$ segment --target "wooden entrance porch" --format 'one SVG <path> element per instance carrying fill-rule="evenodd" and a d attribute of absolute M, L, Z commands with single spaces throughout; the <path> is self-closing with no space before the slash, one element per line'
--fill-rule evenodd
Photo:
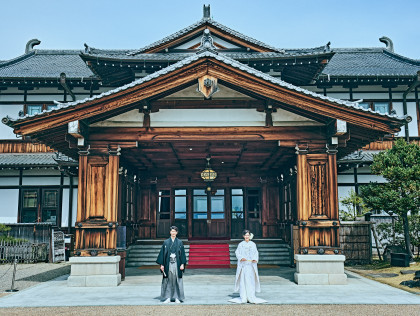
<path fill-rule="evenodd" d="M 76 227 L 76 256 L 111 256 L 116 254 L 116 232 L 119 225 L 128 227 L 128 241 L 138 237 L 151 239 L 163 236 L 171 224 L 179 225 L 187 238 L 236 238 L 243 227 L 249 228 L 262 238 L 283 237 L 295 245 L 295 251 L 303 254 L 312 253 L 332 254 L 340 252 L 338 238 L 339 220 L 338 215 L 336 159 L 384 135 L 398 131 L 405 120 L 364 110 L 355 103 L 324 97 L 296 87 L 211 51 L 205 51 L 187 58 L 155 73 L 119 88 L 88 99 L 60 105 L 57 109 L 13 120 L 3 119 L 17 133 L 47 144 L 52 148 L 79 160 L 78 207 Z M 202 194 L 205 185 L 200 177 L 208 156 L 218 175 L 212 184 L 213 194 Z"/>

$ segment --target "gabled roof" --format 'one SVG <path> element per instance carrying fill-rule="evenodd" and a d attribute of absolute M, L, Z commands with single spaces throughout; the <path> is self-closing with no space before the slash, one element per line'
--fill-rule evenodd
<path fill-rule="evenodd" d="M 333 50 L 337 53 L 332 58 L 328 65 L 324 69 L 322 73 L 324 75 L 347 77 L 352 76 L 387 76 L 391 77 L 396 76 L 415 76 L 420 69 L 420 60 L 416 60 L 405 57 L 392 52 L 384 48 L 355 48 L 347 49 L 339 48 Z"/>
<path fill-rule="evenodd" d="M 66 73 L 66 78 L 93 78 L 95 76 L 91 70 L 80 57 L 80 51 L 76 50 L 35 50 L 11 60 L 0 63 L 0 78 L 59 78 L 62 72 Z"/>
<path fill-rule="evenodd" d="M 255 39 L 238 32 L 227 27 L 222 24 L 215 21 L 210 18 L 203 17 L 202 19 L 191 25 L 162 39 L 155 42 L 140 49 L 129 52 L 128 55 L 136 55 L 140 53 L 156 52 L 156 49 L 160 47 L 164 48 L 168 44 L 189 34 L 192 36 L 198 34 L 202 28 L 209 27 L 213 27 L 218 30 L 230 36 L 253 45 L 254 46 L 260 47 L 261 51 L 284 53 L 284 50 L 273 47 Z"/>
<path fill-rule="evenodd" d="M 42 118 L 58 112 L 66 111 L 70 109 L 78 107 L 80 105 L 91 104 L 97 104 L 102 99 L 120 95 L 124 92 L 133 88 L 140 87 L 144 84 L 155 79 L 180 69 L 201 59 L 207 59 L 212 58 L 234 68 L 280 87 L 309 97 L 315 99 L 339 106 L 340 108 L 361 113 L 369 113 L 371 116 L 387 120 L 391 119 L 395 125 L 403 125 L 404 119 L 394 114 L 385 114 L 362 108 L 355 102 L 345 101 L 321 95 L 293 85 L 259 71 L 225 56 L 209 51 L 205 51 L 184 59 L 159 71 L 120 87 L 89 98 L 68 103 L 59 104 L 57 108 L 32 115 L 28 115 L 15 119 L 9 117 L 3 118 L 2 122 L 12 127 L 34 118 Z"/>

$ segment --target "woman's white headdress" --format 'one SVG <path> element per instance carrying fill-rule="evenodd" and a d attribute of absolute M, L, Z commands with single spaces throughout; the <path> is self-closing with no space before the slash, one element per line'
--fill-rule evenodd
<path fill-rule="evenodd" d="M 253 232 L 252 234 L 251 232 L 250 235 L 249 240 L 252 240 L 254 236 Z"/>

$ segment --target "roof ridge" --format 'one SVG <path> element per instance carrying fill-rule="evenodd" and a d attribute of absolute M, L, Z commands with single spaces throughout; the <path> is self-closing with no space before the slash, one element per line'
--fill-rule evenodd
<path fill-rule="evenodd" d="M 282 54 L 283 50 L 269 45 L 255 39 L 251 37 L 247 36 L 224 25 L 210 18 L 202 18 L 202 19 L 184 28 L 161 39 L 143 47 L 139 49 L 126 53 L 132 56 L 143 52 L 148 49 L 156 47 L 160 45 L 168 42 L 173 39 L 177 38 L 200 26 L 208 24 L 219 28 L 237 37 L 241 38 L 257 45 L 271 49 Z"/>
<path fill-rule="evenodd" d="M 77 105 L 102 98 L 136 86 L 165 74 L 173 71 L 191 63 L 203 57 L 211 57 L 223 62 L 236 68 L 247 72 L 268 81 L 288 89 L 296 91 L 313 97 L 319 99 L 353 108 L 363 112 L 370 112 L 381 116 L 385 116 L 403 121 L 404 118 L 399 117 L 395 114 L 381 113 L 360 107 L 358 103 L 354 102 L 337 99 L 322 95 L 316 93 L 291 84 L 262 72 L 239 62 L 226 56 L 223 56 L 208 50 L 193 55 L 151 74 L 133 81 L 133 82 L 88 98 L 67 103 L 59 103 L 56 108 L 31 115 L 26 115 L 16 119 L 11 118 L 7 116 L 1 120 L 5 125 L 13 126 L 15 122 L 22 121 L 32 117 L 44 115 L 48 113 L 59 111 L 64 108 L 73 107 Z"/>
<path fill-rule="evenodd" d="M 388 50 L 384 50 L 385 55 L 387 55 L 390 57 L 400 61 L 403 62 L 407 63 L 411 65 L 413 64 L 417 66 L 420 66 L 420 59 L 416 60 L 396 53 Z"/>

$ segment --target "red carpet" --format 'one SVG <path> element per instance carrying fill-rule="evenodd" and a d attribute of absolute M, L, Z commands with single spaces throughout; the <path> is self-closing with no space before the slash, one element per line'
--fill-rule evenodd
<path fill-rule="evenodd" d="M 188 267 L 189 268 L 230 268 L 230 263 L 229 244 L 190 244 Z"/>

